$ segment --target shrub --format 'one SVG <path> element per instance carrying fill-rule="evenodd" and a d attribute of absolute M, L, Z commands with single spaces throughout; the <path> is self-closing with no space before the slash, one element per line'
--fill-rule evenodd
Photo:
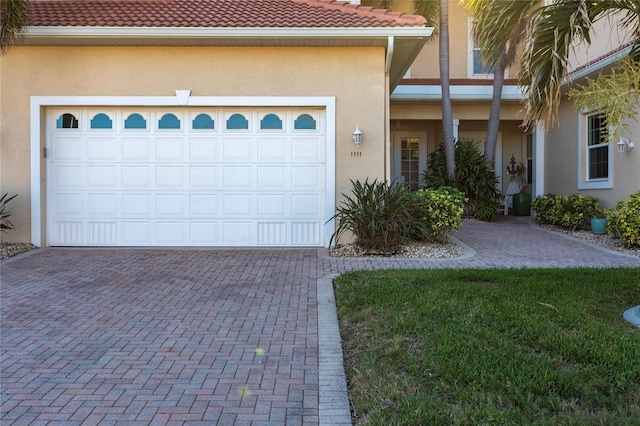
<path fill-rule="evenodd" d="M 0 199 L 0 231 L 5 232 L 9 230 L 15 229 L 12 223 L 7 219 L 12 215 L 7 209 L 7 204 L 12 200 L 18 196 L 16 194 L 8 198 L 7 199 L 8 193 L 5 193 Z"/>
<path fill-rule="evenodd" d="M 599 205 L 600 203 L 599 199 L 591 196 L 586 197 L 580 194 L 562 195 L 548 194 L 536 197 L 532 202 L 532 209 L 537 213 L 536 220 L 543 224 L 555 225 L 569 230 L 590 229 L 590 219 L 599 215 L 601 210 Z"/>
<path fill-rule="evenodd" d="M 367 178 L 364 183 L 351 180 L 352 186 L 352 195 L 343 194 L 344 200 L 333 217 L 337 221 L 336 230 L 331 238 L 330 245 L 336 243 L 345 231 L 350 231 L 356 236 L 356 243 L 366 251 L 384 253 L 395 253 L 409 238 L 415 227 L 415 222 L 410 212 L 412 195 L 404 185 L 393 185 L 375 180 L 370 183 Z"/>
<path fill-rule="evenodd" d="M 412 214 L 416 220 L 416 232 L 414 237 L 418 239 L 424 239 L 436 241 L 443 241 L 454 231 L 458 229 L 461 223 L 461 217 L 464 211 L 464 204 L 466 200 L 464 193 L 452 187 L 441 187 L 437 189 L 422 189 L 414 193 L 413 204 L 411 208 Z"/>
<path fill-rule="evenodd" d="M 607 210 L 607 231 L 608 233 L 621 239 L 629 246 L 640 246 L 640 191 L 631 195 L 629 200 L 620 200 L 615 207 Z"/>
<path fill-rule="evenodd" d="M 484 220 L 491 220 L 495 218 L 502 193 L 497 189 L 498 179 L 494 171 L 487 164 L 477 142 L 469 139 L 462 139 L 456 143 L 455 154 L 456 171 L 453 179 L 449 179 L 446 169 L 446 163 L 444 145 L 441 144 L 437 151 L 431 155 L 428 170 L 423 173 L 422 180 L 427 188 L 438 188 L 444 186 L 454 187 L 465 194 L 467 198 L 465 205 L 465 214 Z"/>

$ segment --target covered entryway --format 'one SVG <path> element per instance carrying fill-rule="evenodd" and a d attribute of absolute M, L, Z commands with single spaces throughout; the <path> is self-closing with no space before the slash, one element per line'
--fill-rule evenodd
<path fill-rule="evenodd" d="M 320 246 L 326 245 L 324 227 L 327 220 L 326 113 L 323 108 L 243 107 L 206 108 L 170 107 L 75 108 L 48 108 L 47 114 L 46 207 L 48 245 L 109 246 Z"/>

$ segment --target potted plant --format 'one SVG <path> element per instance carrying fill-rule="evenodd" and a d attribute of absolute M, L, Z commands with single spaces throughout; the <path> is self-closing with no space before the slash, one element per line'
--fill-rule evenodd
<path fill-rule="evenodd" d="M 521 192 L 526 184 L 526 167 L 522 161 L 518 165 L 512 164 L 512 169 L 507 169 L 512 181 L 519 181 L 521 191 L 513 196 L 513 204 L 514 214 L 517 216 L 526 216 L 530 215 L 531 197 L 529 194 Z"/>
<path fill-rule="evenodd" d="M 605 234 L 606 230 L 607 218 L 605 212 L 599 205 L 589 208 L 589 215 L 590 219 L 591 229 L 594 234 Z"/>

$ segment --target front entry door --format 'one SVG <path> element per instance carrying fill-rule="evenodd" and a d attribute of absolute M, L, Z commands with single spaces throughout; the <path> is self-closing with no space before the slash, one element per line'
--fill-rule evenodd
<path fill-rule="evenodd" d="M 407 184 L 412 191 L 418 190 L 420 183 L 420 176 L 426 168 L 427 148 L 426 133 L 420 132 L 399 131 L 393 133 L 393 137 L 391 165 L 391 174 L 393 182 Z"/>

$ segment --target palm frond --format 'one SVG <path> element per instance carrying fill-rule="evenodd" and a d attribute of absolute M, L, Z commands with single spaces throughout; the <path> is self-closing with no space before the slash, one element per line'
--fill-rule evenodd
<path fill-rule="evenodd" d="M 0 0 L 0 54 L 4 55 L 21 35 L 26 24 L 27 20 L 27 9 L 28 7 L 27 0 Z"/>
<path fill-rule="evenodd" d="M 439 0 L 413 0 L 414 13 L 423 16 L 427 21 L 427 25 L 435 28 L 433 35 L 437 37 L 439 26 L 439 11 L 440 9 L 439 4 Z"/>

